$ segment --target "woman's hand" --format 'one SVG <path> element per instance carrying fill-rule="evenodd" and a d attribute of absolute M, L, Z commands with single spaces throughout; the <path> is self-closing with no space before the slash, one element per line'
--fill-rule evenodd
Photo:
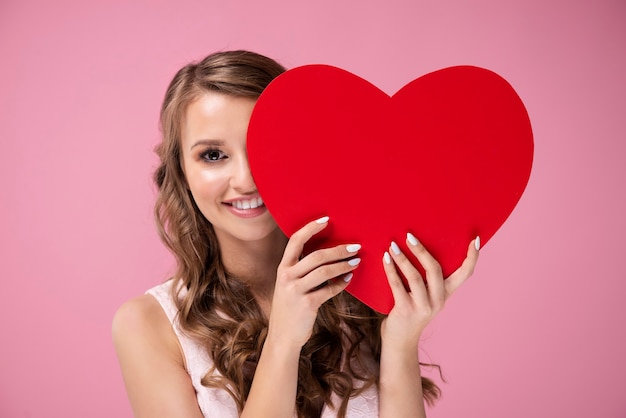
<path fill-rule="evenodd" d="M 382 324 L 381 335 L 383 344 L 391 344 L 394 348 L 416 350 L 422 332 L 426 326 L 444 306 L 446 301 L 462 283 L 472 275 L 479 255 L 480 241 L 478 237 L 469 244 L 466 258 L 460 267 L 444 281 L 441 266 L 415 237 L 410 232 L 407 236 L 407 246 L 423 267 L 426 274 L 426 285 L 421 274 L 396 244 L 392 242 L 388 252 L 383 255 L 383 264 L 392 292 L 395 302 L 394 307 Z M 409 291 L 406 290 L 395 266 L 397 266 L 408 281 Z"/>
<path fill-rule="evenodd" d="M 254 379 L 241 417 L 290 417 L 294 415 L 298 382 L 298 365 L 302 346 L 309 340 L 319 307 L 326 301 L 345 289 L 351 277 L 351 271 L 357 267 L 361 259 L 355 257 L 361 246 L 356 244 L 344 245 L 315 251 L 301 259 L 301 255 L 305 244 L 310 238 L 324 229 L 328 223 L 328 216 L 309 223 L 292 235 L 286 247 L 278 268 L 269 320 L 268 333 L 255 373 Z"/>
<path fill-rule="evenodd" d="M 382 346 L 381 353 L 379 390 L 380 397 L 379 412 L 381 418 L 425 417 L 420 365 L 418 357 L 418 343 L 422 332 L 427 325 L 444 306 L 446 300 L 473 272 L 478 257 L 479 237 L 470 243 L 466 258 L 460 268 L 444 281 L 441 266 L 412 234 L 407 234 L 407 246 L 424 269 L 426 276 L 426 284 L 420 273 L 394 242 L 391 245 L 382 260 L 395 302 L 393 309 L 383 321 L 381 331 Z M 409 287 L 407 291 L 396 268 L 406 277 Z"/>
<path fill-rule="evenodd" d="M 360 259 L 355 257 L 360 248 L 358 244 L 343 245 L 315 251 L 300 259 L 305 244 L 310 238 L 324 229 L 328 224 L 328 216 L 309 223 L 291 236 L 278 269 L 269 321 L 268 341 L 278 341 L 282 344 L 287 343 L 300 349 L 310 338 L 319 307 L 325 302 L 345 289 L 352 276 L 351 271 L 358 266 Z"/>

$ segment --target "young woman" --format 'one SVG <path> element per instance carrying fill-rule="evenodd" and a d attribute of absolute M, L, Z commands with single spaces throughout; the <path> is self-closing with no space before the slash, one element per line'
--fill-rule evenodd
<path fill-rule="evenodd" d="M 435 383 L 421 376 L 417 346 L 422 332 L 453 291 L 471 275 L 478 257 L 479 238 L 469 243 L 466 261 L 444 282 L 439 265 L 412 234 L 407 233 L 407 245 L 412 254 L 404 254 L 393 241 L 381 258 L 396 304 L 388 316 L 379 315 L 343 291 L 348 286 L 354 270 L 359 268 L 359 243 L 348 243 L 302 255 L 304 243 L 334 220 L 324 217 L 307 223 L 291 237 L 284 236 L 265 207 L 249 170 L 246 152 L 247 125 L 257 97 L 285 69 L 271 59 L 244 50 L 216 53 L 195 64 L 187 65 L 176 74 L 167 91 L 161 110 L 162 143 L 156 148 L 161 162 L 154 176 L 159 191 L 155 211 L 161 237 L 178 260 L 175 277 L 120 307 L 113 320 L 113 337 L 131 405 L 137 417 L 373 417 L 424 417 L 424 401 L 434 401 L 440 393 Z M 426 269 L 425 282 L 415 266 L 416 260 Z M 406 291 L 398 272 L 406 277 L 410 288 Z"/>

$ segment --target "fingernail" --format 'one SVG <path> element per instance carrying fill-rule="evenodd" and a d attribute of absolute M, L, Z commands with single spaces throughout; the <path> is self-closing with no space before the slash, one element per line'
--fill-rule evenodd
<path fill-rule="evenodd" d="M 419 242 L 415 236 L 411 233 L 407 233 L 407 238 L 411 245 L 415 246 L 419 244 Z"/>
<path fill-rule="evenodd" d="M 361 246 L 360 244 L 351 244 L 346 246 L 346 250 L 351 253 L 354 253 L 360 250 Z"/>
<path fill-rule="evenodd" d="M 344 282 L 348 282 L 352 279 L 353 275 L 353 273 L 349 272 L 351 273 L 349 273 L 343 278 Z"/>
<path fill-rule="evenodd" d="M 396 243 L 392 241 L 391 244 L 391 248 L 394 253 L 394 254 L 399 255 L 400 253 L 400 249 Z"/>
<path fill-rule="evenodd" d="M 480 249 L 480 238 L 478 235 L 475 239 L 475 247 L 478 252 Z"/>
<path fill-rule="evenodd" d="M 328 216 L 324 216 L 324 217 L 317 219 L 315 222 L 319 224 L 323 224 L 328 222 L 329 218 Z"/>
<path fill-rule="evenodd" d="M 389 253 L 385 251 L 383 259 L 386 264 L 390 264 L 391 262 L 391 258 Z"/>
<path fill-rule="evenodd" d="M 361 259 L 359 258 L 353 258 L 348 261 L 348 264 L 351 266 L 357 266 L 361 261 Z"/>

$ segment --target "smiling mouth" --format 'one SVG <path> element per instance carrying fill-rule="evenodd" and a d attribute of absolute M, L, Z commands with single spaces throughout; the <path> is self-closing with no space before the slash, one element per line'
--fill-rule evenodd
<path fill-rule="evenodd" d="M 229 202 L 224 202 L 224 203 L 233 207 L 240 210 L 244 210 L 255 209 L 265 205 L 260 197 L 255 197 L 257 198 L 245 199 L 237 200 Z"/>

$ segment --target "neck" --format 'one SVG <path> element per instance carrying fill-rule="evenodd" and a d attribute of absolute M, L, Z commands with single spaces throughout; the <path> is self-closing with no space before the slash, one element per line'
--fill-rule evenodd
<path fill-rule="evenodd" d="M 282 258 L 288 239 L 277 227 L 271 234 L 261 240 L 255 241 L 240 241 L 231 237 L 217 236 L 220 247 L 222 262 L 227 273 L 245 282 L 258 302 L 265 311 L 268 307 L 272 299 L 278 266 Z"/>

